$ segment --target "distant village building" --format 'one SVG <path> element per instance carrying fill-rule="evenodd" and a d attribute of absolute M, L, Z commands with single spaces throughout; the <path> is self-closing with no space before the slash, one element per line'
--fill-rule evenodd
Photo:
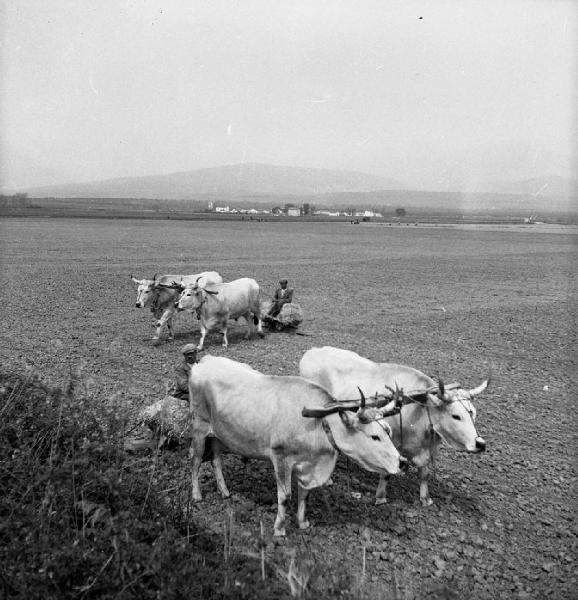
<path fill-rule="evenodd" d="M 221 207 L 217 206 L 216 208 L 215 206 L 215 212 L 220 213 L 229 213 L 230 211 L 230 210 L 229 206 Z"/>
<path fill-rule="evenodd" d="M 340 216 L 340 212 L 338 211 L 333 211 L 327 210 L 323 209 L 325 210 L 318 210 L 313 213 L 317 215 L 332 216 Z"/>
<path fill-rule="evenodd" d="M 301 209 L 298 207 L 288 207 L 287 206 L 286 211 L 287 216 L 295 217 L 296 216 L 300 216 L 301 214 Z"/>
<path fill-rule="evenodd" d="M 360 217 L 365 217 L 369 218 L 373 217 L 382 218 L 384 214 L 370 210 L 361 210 L 359 211 L 355 211 L 354 215 L 351 216 Z"/>

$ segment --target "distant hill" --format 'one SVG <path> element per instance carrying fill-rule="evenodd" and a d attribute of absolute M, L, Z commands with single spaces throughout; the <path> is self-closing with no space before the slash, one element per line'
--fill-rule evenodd
<path fill-rule="evenodd" d="M 163 175 L 110 179 L 101 181 L 41 187 L 26 191 L 31 198 L 73 198 L 101 203 L 106 199 L 126 204 L 132 199 L 196 203 L 200 205 L 209 201 L 234 206 L 301 204 L 309 203 L 318 207 L 343 207 L 393 210 L 397 208 L 443 211 L 510 211 L 534 213 L 546 210 L 556 212 L 578 212 L 577 181 L 557 177 L 544 177 L 518 181 L 487 182 L 474 191 L 463 192 L 457 191 L 437 192 L 410 189 L 399 181 L 361 172 L 280 166 L 252 163 L 241 164 Z"/>
<path fill-rule="evenodd" d="M 174 200 L 213 196 L 221 198 L 231 198 L 250 195 L 312 195 L 337 192 L 365 192 L 383 189 L 404 189 L 404 185 L 397 181 L 361 172 L 278 166 L 253 163 L 247 163 L 164 175 L 110 179 L 88 183 L 77 183 L 41 187 L 27 190 L 29 197 L 119 198 L 169 199 Z"/>

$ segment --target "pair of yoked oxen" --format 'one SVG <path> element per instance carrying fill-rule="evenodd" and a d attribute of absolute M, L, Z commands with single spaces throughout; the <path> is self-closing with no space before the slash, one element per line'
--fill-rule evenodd
<path fill-rule="evenodd" d="M 420 500 L 425 507 L 433 503 L 428 491 L 428 470 L 442 442 L 459 451 L 481 454 L 487 445 L 475 428 L 476 411 L 472 399 L 487 389 L 489 378 L 476 388 L 465 390 L 458 384 L 443 385 L 414 368 L 392 363 L 377 363 L 348 350 L 331 347 L 308 349 L 299 363 L 299 376 L 275 376 L 263 374 L 248 365 L 223 357 L 205 356 L 191 368 L 190 382 L 192 486 L 194 500 L 202 500 L 199 482 L 199 471 L 209 439 L 216 483 L 223 497 L 229 496 L 222 470 L 222 452 L 231 452 L 244 457 L 272 461 L 277 485 L 278 509 L 274 527 L 275 536 L 286 535 L 286 507 L 291 494 L 291 479 L 294 474 L 298 485 L 297 523 L 302 530 L 310 525 L 305 516 L 306 499 L 310 490 L 329 482 L 340 452 L 367 470 L 380 475 L 376 496 L 376 504 L 386 503 L 387 477 L 406 469 L 409 462 L 417 467 L 420 479 Z M 174 289 L 175 276 L 165 276 L 161 290 Z M 178 293 L 186 298 L 186 284 L 179 286 Z M 197 275 L 192 289 L 200 289 Z M 221 293 L 218 284 L 212 284 Z"/>

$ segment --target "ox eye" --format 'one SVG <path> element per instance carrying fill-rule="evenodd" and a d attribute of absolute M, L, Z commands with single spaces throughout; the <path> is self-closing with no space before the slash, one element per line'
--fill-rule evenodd
<path fill-rule="evenodd" d="M 375 435 L 371 435 L 371 438 L 376 441 L 380 441 L 380 440 L 379 436 Z"/>
<path fill-rule="evenodd" d="M 456 420 L 462 420 L 462 417 L 459 415 L 452 415 L 452 418 Z"/>

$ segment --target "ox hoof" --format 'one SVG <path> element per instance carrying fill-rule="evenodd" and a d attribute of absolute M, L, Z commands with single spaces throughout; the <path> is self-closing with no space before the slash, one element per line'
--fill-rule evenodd
<path fill-rule="evenodd" d="M 299 523 L 299 529 L 304 530 L 309 528 L 310 526 L 310 522 L 307 520 L 306 520 L 301 523 Z"/>
<path fill-rule="evenodd" d="M 421 503 L 423 507 L 428 507 L 434 504 L 432 499 L 428 497 L 428 498 L 421 499 Z"/>
<path fill-rule="evenodd" d="M 375 503 L 376 506 L 381 505 L 387 504 L 387 498 L 376 498 Z"/>
<path fill-rule="evenodd" d="M 264 332 L 260 331 L 259 330 L 258 334 L 260 338 L 264 338 L 265 336 Z"/>

